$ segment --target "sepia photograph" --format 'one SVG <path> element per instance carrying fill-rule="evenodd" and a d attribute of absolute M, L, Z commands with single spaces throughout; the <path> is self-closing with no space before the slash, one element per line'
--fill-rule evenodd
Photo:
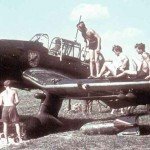
<path fill-rule="evenodd" d="M 38 0 L 0 0 L 0 85 L 0 150 L 95 150 L 146 150 L 150 149 L 150 37 L 150 0 L 116 0 L 112 1 L 106 0 Z"/>

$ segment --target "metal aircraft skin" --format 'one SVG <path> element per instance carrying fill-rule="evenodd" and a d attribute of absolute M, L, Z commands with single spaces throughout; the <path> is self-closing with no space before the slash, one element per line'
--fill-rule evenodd
<path fill-rule="evenodd" d="M 87 52 L 81 49 L 81 44 L 75 41 L 72 41 L 60 38 L 58 37 L 53 39 L 49 45 L 49 39 L 47 34 L 36 34 L 30 41 L 12 40 L 0 40 L 0 75 L 1 87 L 4 80 L 6 79 L 10 79 L 14 81 L 14 86 L 18 88 L 27 89 L 39 89 L 43 90 L 43 94 L 35 94 L 36 98 L 42 99 L 39 114 L 43 114 L 45 113 L 53 116 L 57 118 L 60 109 L 62 104 L 63 99 L 67 98 L 71 99 L 72 98 L 82 100 L 95 100 L 100 99 L 108 105 L 113 108 L 117 108 L 129 106 L 134 105 L 146 104 L 150 104 L 150 81 L 142 79 L 134 79 L 110 80 L 106 79 L 102 80 L 98 79 L 86 79 L 89 75 L 89 64 L 85 57 Z M 48 47 L 46 48 L 40 40 L 42 36 L 48 41 Z"/>

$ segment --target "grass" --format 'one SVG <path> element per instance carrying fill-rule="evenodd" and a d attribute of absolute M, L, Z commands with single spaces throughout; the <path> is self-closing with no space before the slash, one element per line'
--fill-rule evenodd
<path fill-rule="evenodd" d="M 74 113 L 70 111 L 69 113 L 67 110 L 68 104 L 68 100 L 64 100 L 62 107 L 59 113 L 59 116 L 60 120 L 64 123 L 64 128 L 62 128 L 60 132 L 51 134 L 35 139 L 28 140 L 18 145 L 10 145 L 1 149 L 17 150 L 15 149 L 22 150 L 20 149 L 27 150 L 32 150 L 30 149 L 39 150 L 90 150 L 109 149 L 113 150 L 114 149 L 148 149 L 150 148 L 150 135 L 136 136 L 131 136 L 119 137 L 116 135 L 85 135 L 79 130 L 82 125 L 88 122 L 97 120 L 101 122 L 104 121 L 108 121 L 108 122 L 115 118 L 117 116 L 110 116 L 110 113 L 108 108 L 104 108 L 102 109 L 102 113 L 98 112 L 98 108 L 96 102 L 94 102 L 94 106 L 93 104 L 94 109 L 93 113 L 89 115 L 85 115 L 81 113 Z M 37 113 L 39 108 L 40 102 L 41 101 L 34 98 L 34 94 L 37 90 L 28 91 L 24 91 L 18 90 L 19 97 L 21 101 L 20 100 L 20 104 L 17 106 L 20 115 L 32 115 Z M 72 104 L 79 102 L 75 100 L 76 101 L 72 101 Z M 143 107 L 144 106 L 138 108 L 140 108 L 140 111 Z"/>

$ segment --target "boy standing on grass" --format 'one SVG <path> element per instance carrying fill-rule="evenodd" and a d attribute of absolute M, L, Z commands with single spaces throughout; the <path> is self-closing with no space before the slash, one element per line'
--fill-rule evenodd
<path fill-rule="evenodd" d="M 10 80 L 6 80 L 4 83 L 5 90 L 0 94 L 0 105 L 3 105 L 2 115 L 3 127 L 3 131 L 5 139 L 7 144 L 9 143 L 8 138 L 8 123 L 11 122 L 15 124 L 16 130 L 18 137 L 20 143 L 22 141 L 21 136 L 19 122 L 19 117 L 16 106 L 18 105 L 19 101 L 17 91 L 15 91 L 15 90 L 11 88 L 11 82 Z"/>

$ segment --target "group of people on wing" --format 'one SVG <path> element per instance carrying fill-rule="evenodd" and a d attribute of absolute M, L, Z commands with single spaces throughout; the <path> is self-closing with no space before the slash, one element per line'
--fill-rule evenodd
<path fill-rule="evenodd" d="M 141 43 L 136 44 L 135 47 L 137 53 L 141 55 L 141 58 L 140 63 L 136 63 L 136 61 L 129 61 L 129 58 L 123 53 L 122 48 L 122 47 L 118 45 L 114 45 L 112 49 L 112 50 L 115 54 L 117 57 L 117 64 L 112 61 L 105 62 L 103 65 L 102 60 L 103 62 L 103 56 L 100 51 L 101 51 L 101 39 L 99 35 L 93 30 L 91 29 L 87 29 L 84 22 L 82 21 L 77 24 L 78 31 L 79 30 L 80 31 L 84 39 L 86 45 L 85 46 L 86 48 L 87 46 L 89 50 L 90 62 L 90 76 L 87 78 L 101 78 L 104 76 L 110 78 L 111 78 L 131 77 L 132 76 L 138 78 L 150 79 L 150 57 L 149 53 L 145 52 L 145 44 Z M 94 77 L 94 66 L 96 66 L 96 74 Z"/>

